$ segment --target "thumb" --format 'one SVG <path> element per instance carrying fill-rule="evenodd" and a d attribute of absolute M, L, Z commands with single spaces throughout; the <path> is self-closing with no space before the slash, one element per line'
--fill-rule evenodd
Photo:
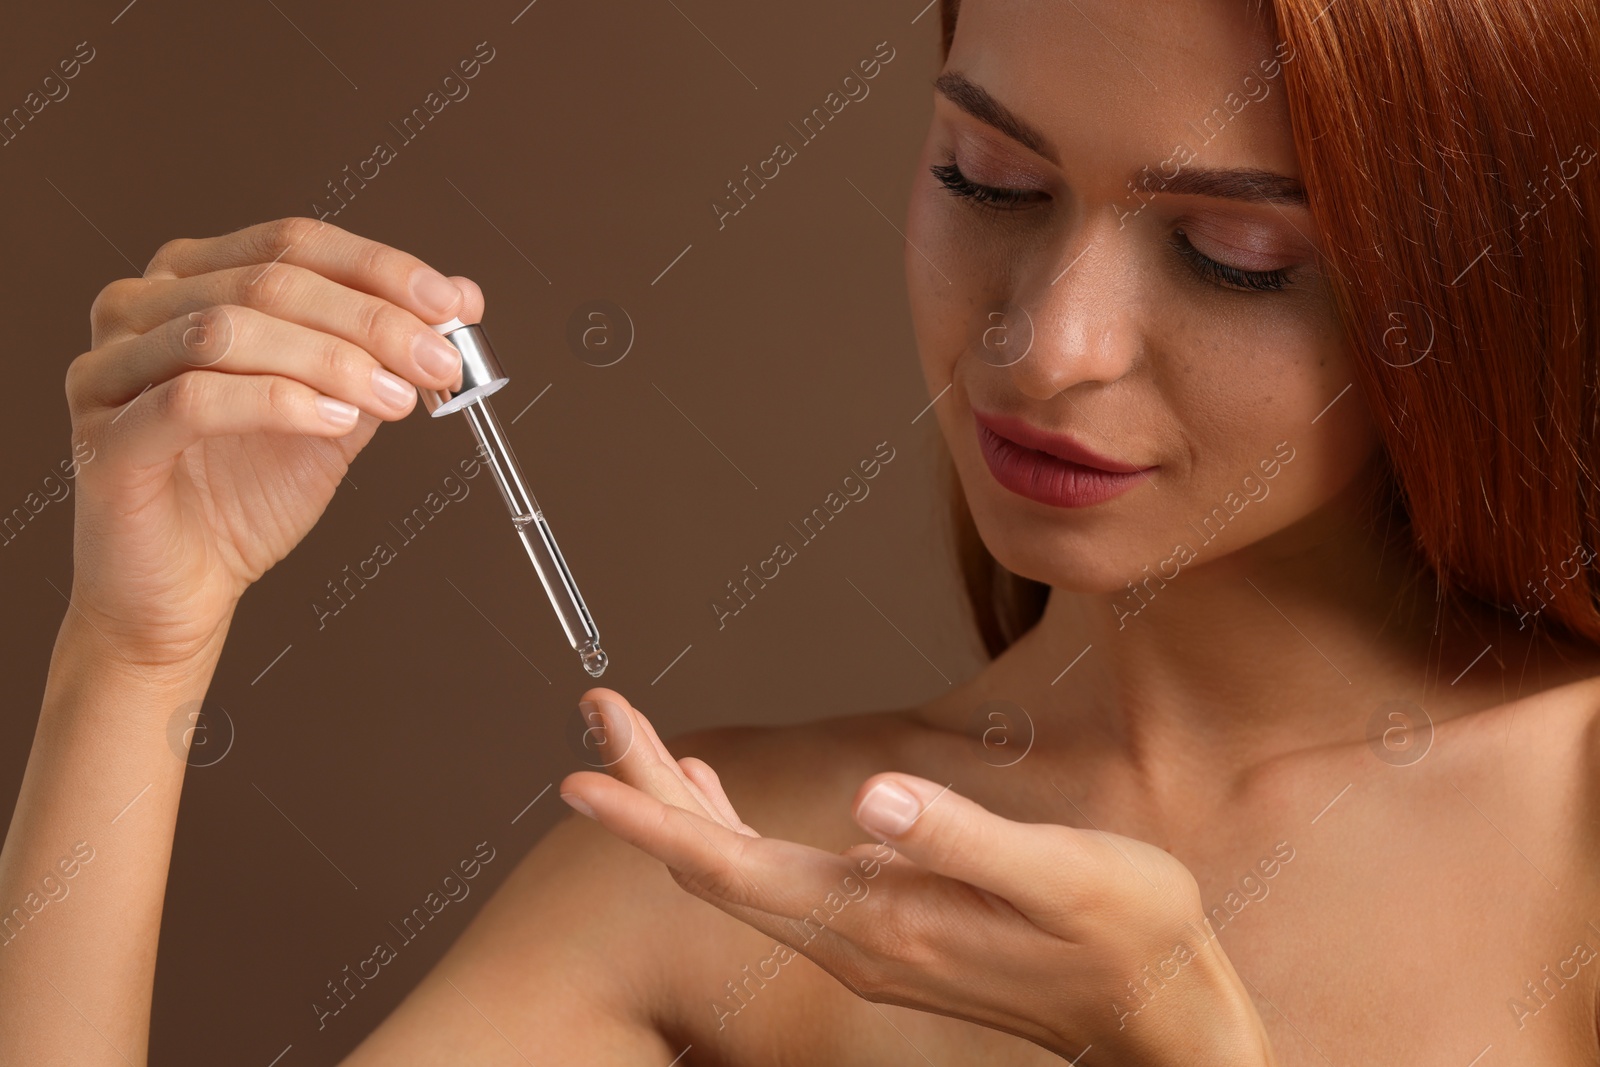
<path fill-rule="evenodd" d="M 480 286 L 471 279 L 464 276 L 450 276 L 450 281 L 455 284 L 462 294 L 462 303 L 456 317 L 469 324 L 481 322 L 485 308 L 484 295 Z"/>
<path fill-rule="evenodd" d="M 866 780 L 858 791 L 853 813 L 860 826 L 888 842 L 921 867 L 971 884 L 1000 896 L 1026 912 L 1046 904 L 1048 883 L 1041 861 L 1059 860 L 1060 840 L 1046 835 L 1054 827 L 1004 820 L 973 801 L 933 781 L 902 773 L 881 773 Z"/>

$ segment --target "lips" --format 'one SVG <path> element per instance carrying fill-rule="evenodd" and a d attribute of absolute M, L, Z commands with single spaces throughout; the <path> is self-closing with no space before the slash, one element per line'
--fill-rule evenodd
<path fill-rule="evenodd" d="M 1114 474 L 1128 474 L 1154 469 L 1153 465 L 1145 467 L 1101 456 L 1069 437 L 1046 433 L 1017 418 L 973 410 L 979 425 L 1019 446 L 1046 454 L 1082 467 Z"/>
<path fill-rule="evenodd" d="M 979 446 L 991 474 L 1000 485 L 1021 497 L 1058 508 L 1081 509 L 1103 504 L 1136 488 L 1155 467 L 1142 468 L 1098 455 L 1070 438 L 1042 432 L 1016 418 L 974 413 Z"/>

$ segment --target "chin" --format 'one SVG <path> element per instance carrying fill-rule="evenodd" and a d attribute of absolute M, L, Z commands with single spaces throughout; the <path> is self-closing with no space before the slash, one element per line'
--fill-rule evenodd
<path fill-rule="evenodd" d="M 1130 574 L 1136 573 L 1142 564 L 1123 559 L 1112 560 L 1109 564 L 1096 560 L 1090 550 L 1074 555 L 1055 555 L 1043 559 L 1037 551 L 1017 554 L 996 555 L 996 559 L 1015 574 L 1066 592 L 1093 597 L 1117 595 L 1127 590 Z"/>
<path fill-rule="evenodd" d="M 1082 511 L 1040 515 L 1039 507 L 995 485 L 965 496 L 979 535 L 991 555 L 1011 573 L 1070 592 L 1093 595 L 1124 591 L 1130 579 L 1145 566 L 1170 554 L 1172 546 L 1151 544 L 1137 531 L 1151 529 L 1151 524 L 1127 515 L 1097 514 L 1091 522 Z M 1009 497 L 1010 504 L 997 504 L 987 490 Z"/>

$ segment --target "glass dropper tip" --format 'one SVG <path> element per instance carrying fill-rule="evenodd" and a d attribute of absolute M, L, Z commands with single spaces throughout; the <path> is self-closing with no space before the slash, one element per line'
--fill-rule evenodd
<path fill-rule="evenodd" d="M 608 664 L 608 656 L 598 645 L 587 644 L 579 650 L 584 669 L 592 677 L 600 677 L 604 672 Z"/>

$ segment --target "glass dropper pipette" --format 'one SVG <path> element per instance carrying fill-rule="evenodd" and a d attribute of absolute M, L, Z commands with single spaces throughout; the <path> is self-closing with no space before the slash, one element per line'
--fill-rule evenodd
<path fill-rule="evenodd" d="M 491 469 L 516 529 L 572 648 L 579 653 L 585 671 L 595 678 L 605 671 L 609 659 L 600 646 L 597 628 L 564 560 L 544 515 L 526 484 L 507 438 L 486 397 L 508 382 L 481 327 L 454 319 L 434 327 L 462 356 L 462 380 L 460 388 L 451 390 L 418 390 L 433 417 L 460 411 L 467 415 L 482 456 Z"/>

